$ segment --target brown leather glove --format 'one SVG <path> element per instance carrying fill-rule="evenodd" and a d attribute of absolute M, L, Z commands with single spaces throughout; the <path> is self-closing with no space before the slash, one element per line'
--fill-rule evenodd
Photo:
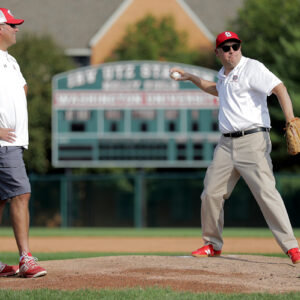
<path fill-rule="evenodd" d="M 300 151 L 300 119 L 296 117 L 287 123 L 286 126 L 285 131 L 286 129 L 286 134 L 285 134 L 287 145 L 287 150 L 289 154 L 294 155 L 298 154 Z"/>

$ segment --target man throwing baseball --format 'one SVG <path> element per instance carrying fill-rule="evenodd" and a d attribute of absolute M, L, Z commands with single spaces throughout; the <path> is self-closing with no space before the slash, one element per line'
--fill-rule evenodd
<path fill-rule="evenodd" d="M 19 266 L 10 266 L 4 263 L 0 262 L 0 276 L 6 276 L 18 274 L 22 277 L 38 277 L 47 274 L 46 270 L 36 263 L 36 258 L 32 257 L 29 248 L 28 236 L 29 228 L 29 214 L 28 207 L 31 190 L 23 159 L 23 150 L 28 148 L 28 129 L 27 106 L 26 96 L 27 90 L 27 84 L 21 73 L 20 68 L 17 62 L 7 51 L 9 47 L 16 43 L 16 34 L 18 31 L 18 25 L 22 24 L 24 20 L 14 18 L 10 11 L 4 8 L 0 8 L 0 116 L 0 223 L 2 218 L 3 213 L 6 202 L 10 201 L 10 215 L 15 237 L 20 255 Z"/>
<path fill-rule="evenodd" d="M 215 52 L 223 66 L 219 72 L 217 83 L 205 80 L 177 68 L 170 69 L 171 78 L 173 72 L 178 72 L 181 76 L 175 80 L 189 80 L 205 92 L 219 97 L 219 128 L 222 134 L 214 153 L 213 161 L 207 170 L 204 182 L 204 190 L 201 196 L 202 203 L 201 208 L 201 217 L 204 246 L 191 253 L 194 257 L 211 256 L 220 256 L 223 244 L 222 233 L 224 222 L 224 213 L 223 208 L 224 202 L 230 195 L 241 175 L 254 195 L 267 223 L 280 247 L 291 259 L 294 264 L 300 263 L 300 254 L 297 241 L 294 235 L 284 203 L 275 186 L 275 182 L 270 155 L 271 149 L 271 143 L 269 134 L 270 128 L 270 118 L 267 105 L 267 97 L 273 93 L 277 96 L 287 122 L 291 121 L 294 117 L 292 104 L 284 84 L 260 62 L 243 56 L 241 50 L 241 41 L 236 33 L 227 31 L 217 35 Z"/>

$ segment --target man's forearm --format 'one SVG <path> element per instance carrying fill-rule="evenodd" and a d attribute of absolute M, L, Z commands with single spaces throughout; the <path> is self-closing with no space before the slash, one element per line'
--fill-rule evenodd
<path fill-rule="evenodd" d="M 218 93 L 216 87 L 216 83 L 214 82 L 202 79 L 192 74 L 188 73 L 189 80 L 191 81 L 197 86 L 204 91 L 215 96 L 218 96 Z"/>
<path fill-rule="evenodd" d="M 285 116 L 286 122 L 287 122 L 293 119 L 294 118 L 294 114 L 293 109 L 292 102 L 286 88 L 283 83 L 281 83 L 275 87 L 272 91 L 277 97 L 280 104 L 283 112 Z"/>

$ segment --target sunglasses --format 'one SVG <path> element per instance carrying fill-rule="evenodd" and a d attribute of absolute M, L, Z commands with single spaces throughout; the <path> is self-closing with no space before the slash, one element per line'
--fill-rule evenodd
<path fill-rule="evenodd" d="M 7 25 L 14 29 L 18 27 L 17 26 L 16 24 L 12 24 L 6 23 Z"/>
<path fill-rule="evenodd" d="M 230 45 L 225 45 L 220 47 L 223 51 L 224 52 L 229 52 L 231 47 L 234 51 L 238 51 L 240 47 L 240 43 L 237 43 L 232 45 L 228 46 Z"/>

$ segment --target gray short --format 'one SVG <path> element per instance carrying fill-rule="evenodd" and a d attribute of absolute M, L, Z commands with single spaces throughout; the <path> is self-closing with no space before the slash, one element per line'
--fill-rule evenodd
<path fill-rule="evenodd" d="M 31 189 L 29 180 L 27 175 L 23 158 L 23 152 L 24 148 L 19 146 L 5 146 L 0 148 L 0 200 L 4 200 L 12 198 L 19 195 L 27 193 L 31 193 Z"/>

